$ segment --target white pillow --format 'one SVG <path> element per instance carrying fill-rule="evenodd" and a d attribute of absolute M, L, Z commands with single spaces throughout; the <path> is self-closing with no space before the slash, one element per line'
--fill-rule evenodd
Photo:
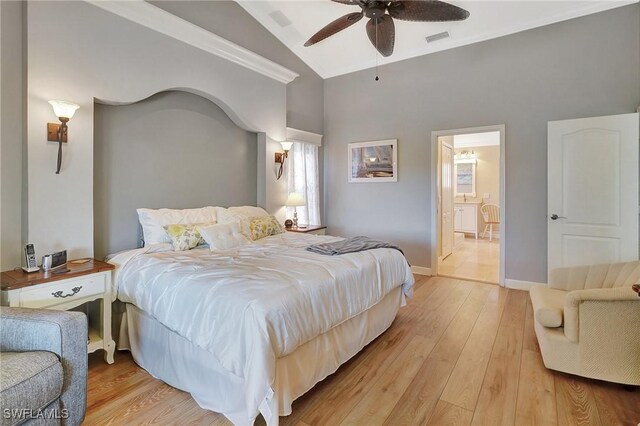
<path fill-rule="evenodd" d="M 230 207 L 226 210 L 234 214 L 246 217 L 267 216 L 270 214 L 260 207 L 250 206 L 233 206 L 235 207 Z"/>
<path fill-rule="evenodd" d="M 249 244 L 250 240 L 241 232 L 239 223 L 234 222 L 223 224 L 216 224 L 197 228 L 202 237 L 209 246 L 210 250 L 226 250 Z"/>
<path fill-rule="evenodd" d="M 227 208 L 217 207 L 217 221 L 220 223 L 226 223 L 239 220 L 239 219 L 260 216 L 268 216 L 269 214 L 263 209 L 259 207 L 249 206 L 240 206 L 236 207 L 231 207 Z"/>
<path fill-rule="evenodd" d="M 236 206 L 234 207 L 225 208 L 217 207 L 217 223 L 227 223 L 236 222 L 240 224 L 241 231 L 248 239 L 250 235 L 249 218 L 259 216 L 270 216 L 263 208 L 252 206 Z"/>
<path fill-rule="evenodd" d="M 145 246 L 152 244 L 163 243 L 172 243 L 163 226 L 175 224 L 190 224 L 213 223 L 217 221 L 216 207 L 204 207 L 193 209 L 169 209 L 165 208 L 159 209 L 153 209 L 141 208 L 137 209 L 139 221 L 142 226 Z"/>

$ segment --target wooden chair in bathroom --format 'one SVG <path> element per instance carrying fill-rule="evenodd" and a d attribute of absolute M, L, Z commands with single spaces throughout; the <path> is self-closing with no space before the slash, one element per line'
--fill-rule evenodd
<path fill-rule="evenodd" d="M 481 208 L 481 213 L 483 217 L 485 223 L 485 227 L 483 233 L 482 238 L 485 238 L 487 228 L 489 228 L 490 236 L 490 242 L 492 239 L 493 225 L 500 225 L 500 207 L 495 204 L 484 204 Z"/>

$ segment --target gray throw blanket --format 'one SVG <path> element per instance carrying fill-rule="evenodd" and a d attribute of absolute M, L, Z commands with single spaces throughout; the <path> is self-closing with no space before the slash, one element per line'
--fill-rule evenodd
<path fill-rule="evenodd" d="M 337 255 L 379 248 L 389 248 L 397 250 L 404 255 L 403 251 L 397 246 L 388 242 L 375 240 L 365 236 L 358 236 L 356 237 L 348 238 L 337 242 L 316 244 L 307 247 L 306 250 L 324 255 Z"/>

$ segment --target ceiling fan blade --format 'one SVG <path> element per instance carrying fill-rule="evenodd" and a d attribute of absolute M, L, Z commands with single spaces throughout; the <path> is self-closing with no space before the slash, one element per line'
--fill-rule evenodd
<path fill-rule="evenodd" d="M 335 34 L 340 31 L 345 29 L 359 21 L 363 16 L 363 12 L 354 12 L 341 17 L 335 20 L 327 25 L 311 37 L 304 45 L 306 47 L 310 46 L 323 40 Z"/>
<path fill-rule="evenodd" d="M 393 20 L 390 16 L 385 14 L 376 19 L 377 18 L 371 18 L 366 26 L 368 36 L 371 42 L 383 56 L 388 57 L 393 53 L 395 40 L 395 29 Z"/>
<path fill-rule="evenodd" d="M 467 10 L 461 8 L 442 1 L 434 0 L 400 0 L 398 1 L 392 1 L 387 8 L 389 14 L 394 18 L 409 21 L 460 21 L 468 18 L 470 14 Z"/>
<path fill-rule="evenodd" d="M 332 0 L 333 2 L 350 5 L 357 5 L 360 3 L 356 0 Z"/>

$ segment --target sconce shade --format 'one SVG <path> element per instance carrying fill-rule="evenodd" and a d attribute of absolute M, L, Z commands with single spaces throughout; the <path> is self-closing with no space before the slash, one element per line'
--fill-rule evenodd
<path fill-rule="evenodd" d="M 64 118 L 71 119 L 75 112 L 79 107 L 79 105 L 67 101 L 57 100 L 50 100 L 49 103 L 53 108 L 54 112 L 58 118 L 62 117 Z"/>
<path fill-rule="evenodd" d="M 299 193 L 294 192 L 289 194 L 288 198 L 284 206 L 293 207 L 303 206 L 307 204 L 306 203 L 303 196 Z"/>
<path fill-rule="evenodd" d="M 288 151 L 290 150 L 293 144 L 293 142 L 285 141 L 281 142 L 280 142 L 283 149 L 283 150 Z"/>

